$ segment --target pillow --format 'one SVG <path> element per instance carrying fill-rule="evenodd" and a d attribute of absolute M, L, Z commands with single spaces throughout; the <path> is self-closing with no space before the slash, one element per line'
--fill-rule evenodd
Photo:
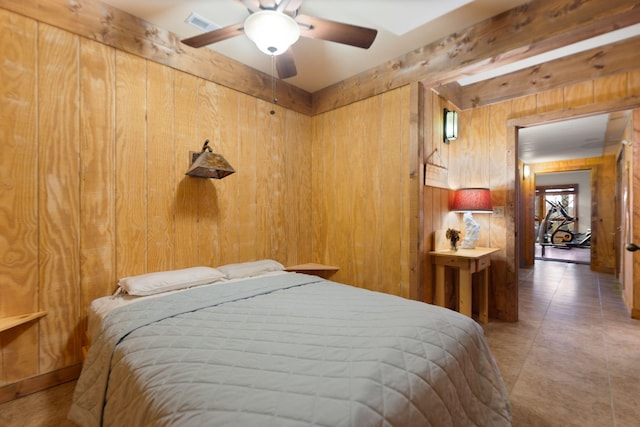
<path fill-rule="evenodd" d="M 276 261 L 268 259 L 241 263 L 229 264 L 217 267 L 220 271 L 224 273 L 228 279 L 250 277 L 258 275 L 263 273 L 275 271 L 280 271 L 284 270 L 284 266 Z"/>
<path fill-rule="evenodd" d="M 119 287 L 129 295 L 144 296 L 201 285 L 212 283 L 224 278 L 225 274 L 217 269 L 203 266 L 189 268 L 151 273 L 122 278 L 118 282 Z"/>

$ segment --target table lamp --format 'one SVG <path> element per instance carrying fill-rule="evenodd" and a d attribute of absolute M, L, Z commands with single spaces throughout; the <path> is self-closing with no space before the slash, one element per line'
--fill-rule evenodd
<path fill-rule="evenodd" d="M 465 235 L 461 243 L 461 248 L 471 249 L 475 248 L 479 237 L 480 227 L 478 223 L 473 219 L 473 213 L 488 213 L 492 212 L 491 194 L 489 188 L 463 188 L 455 191 L 451 205 L 450 210 L 457 212 L 464 212 L 463 221 L 465 225 Z"/>

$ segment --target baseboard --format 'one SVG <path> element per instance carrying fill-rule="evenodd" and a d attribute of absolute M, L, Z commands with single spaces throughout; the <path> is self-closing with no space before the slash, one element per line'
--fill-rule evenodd
<path fill-rule="evenodd" d="M 81 373 L 82 364 L 78 363 L 58 370 L 35 376 L 13 383 L 6 385 L 0 387 L 0 403 L 4 403 L 39 391 L 77 379 Z"/>

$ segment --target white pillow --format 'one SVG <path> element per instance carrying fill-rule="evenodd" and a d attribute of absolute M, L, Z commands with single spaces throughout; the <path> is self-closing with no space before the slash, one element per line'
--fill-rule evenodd
<path fill-rule="evenodd" d="M 143 296 L 155 294 L 172 290 L 176 290 L 215 282 L 225 277 L 225 274 L 217 269 L 203 266 L 189 268 L 151 273 L 122 278 L 118 282 L 119 287 L 125 292 L 130 295 Z"/>
<path fill-rule="evenodd" d="M 278 262 L 270 259 L 240 263 L 233 264 L 229 264 L 217 267 L 217 269 L 224 273 L 228 279 L 251 277 L 268 272 L 284 270 L 284 266 Z"/>

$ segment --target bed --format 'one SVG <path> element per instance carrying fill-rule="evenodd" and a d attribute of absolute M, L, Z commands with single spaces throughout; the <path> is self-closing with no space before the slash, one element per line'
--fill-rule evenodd
<path fill-rule="evenodd" d="M 69 418 L 80 426 L 360 426 L 511 426 L 510 409 L 504 385 L 481 328 L 472 319 L 447 309 L 346 285 L 305 274 L 285 272 L 278 263 L 271 261 L 273 268 L 233 274 L 223 268 L 215 269 L 221 276 L 210 283 L 176 287 L 148 295 L 131 295 L 99 298 L 92 305 L 89 330 L 92 342 L 75 390 Z M 236 273 L 251 263 L 234 264 Z"/>

